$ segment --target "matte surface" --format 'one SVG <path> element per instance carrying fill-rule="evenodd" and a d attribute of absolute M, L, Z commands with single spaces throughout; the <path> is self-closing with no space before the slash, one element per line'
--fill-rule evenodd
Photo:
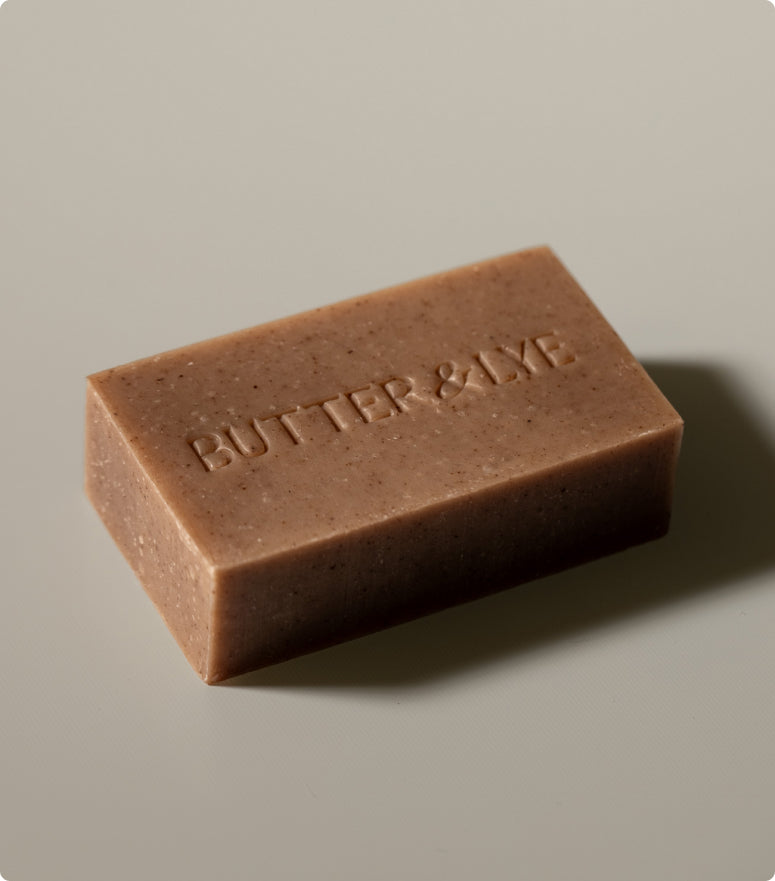
<path fill-rule="evenodd" d="M 212 683 L 661 536 L 667 530 L 682 426 L 680 418 L 553 252 L 545 246 L 494 258 L 103 371 L 88 378 L 86 418 L 86 489 L 97 510 L 199 676 Z"/>
<path fill-rule="evenodd" d="M 277 879 L 499 881 L 515 879 L 614 881 L 770 879 L 775 871 L 775 548 L 775 382 L 773 277 L 775 9 L 767 0 L 437 2 L 269 4 L 155 1 L 8 0 L 0 8 L 0 388 L 3 411 L 0 594 L 0 875 L 13 881 Z M 664 539 L 546 579 L 209 689 L 196 679 L 82 492 L 84 376 L 100 369 L 492 255 L 549 241 L 687 421 L 671 532 Z"/>

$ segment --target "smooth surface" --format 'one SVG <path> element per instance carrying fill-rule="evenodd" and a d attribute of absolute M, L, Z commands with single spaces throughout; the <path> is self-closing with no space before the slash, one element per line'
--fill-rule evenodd
<path fill-rule="evenodd" d="M 394 878 L 513 881 L 514 877 L 603 881 L 770 879 L 775 871 L 775 641 L 773 277 L 775 10 L 767 0 L 551 3 L 248 4 L 8 0 L 0 8 L 0 399 L 3 405 L 0 627 L 0 874 L 11 881 L 132 881 L 147 877 L 209 881 L 214 877 L 356 881 Z M 266 671 L 214 690 L 196 680 L 82 493 L 83 383 L 96 370 L 496 253 L 550 241 L 687 421 L 673 525 L 666 539 L 568 573 Z"/>
<path fill-rule="evenodd" d="M 543 246 L 474 263 L 95 373 L 87 379 L 85 485 L 90 499 L 197 673 L 213 683 L 556 571 L 661 536 L 668 528 L 682 421 L 558 257 Z"/>

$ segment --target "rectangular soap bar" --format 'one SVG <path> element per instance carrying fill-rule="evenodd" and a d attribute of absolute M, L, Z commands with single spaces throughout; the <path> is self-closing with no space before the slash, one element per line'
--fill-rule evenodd
<path fill-rule="evenodd" d="M 552 251 L 541 247 L 489 260 L 107 370 L 87 378 L 86 483 L 88 495 L 196 672 L 209 684 L 658 537 L 667 530 L 683 422 Z"/>

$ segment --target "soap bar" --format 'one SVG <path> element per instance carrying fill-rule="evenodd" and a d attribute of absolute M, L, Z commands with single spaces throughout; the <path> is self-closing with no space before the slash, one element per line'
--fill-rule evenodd
<path fill-rule="evenodd" d="M 667 529 L 683 422 L 550 248 L 540 247 L 470 265 L 94 374 L 87 379 L 86 486 L 88 495 L 194 669 L 209 684 L 489 593 L 663 535 Z"/>

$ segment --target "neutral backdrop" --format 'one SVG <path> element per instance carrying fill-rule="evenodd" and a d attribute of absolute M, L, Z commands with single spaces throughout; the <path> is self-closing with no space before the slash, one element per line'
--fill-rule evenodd
<path fill-rule="evenodd" d="M 245 0 L 9 0 L 0 7 L 0 542 L 0 874 L 11 881 L 241 881 L 251 879 L 566 881 L 767 881 L 775 872 L 775 109 L 775 7 L 767 0 L 434 0 L 249 2 Z M 82 493 L 84 378 L 89 372 L 461 264 L 540 243 L 551 244 L 686 419 L 672 534 L 660 541 L 496 596 L 215 687 L 199 682 Z"/>

